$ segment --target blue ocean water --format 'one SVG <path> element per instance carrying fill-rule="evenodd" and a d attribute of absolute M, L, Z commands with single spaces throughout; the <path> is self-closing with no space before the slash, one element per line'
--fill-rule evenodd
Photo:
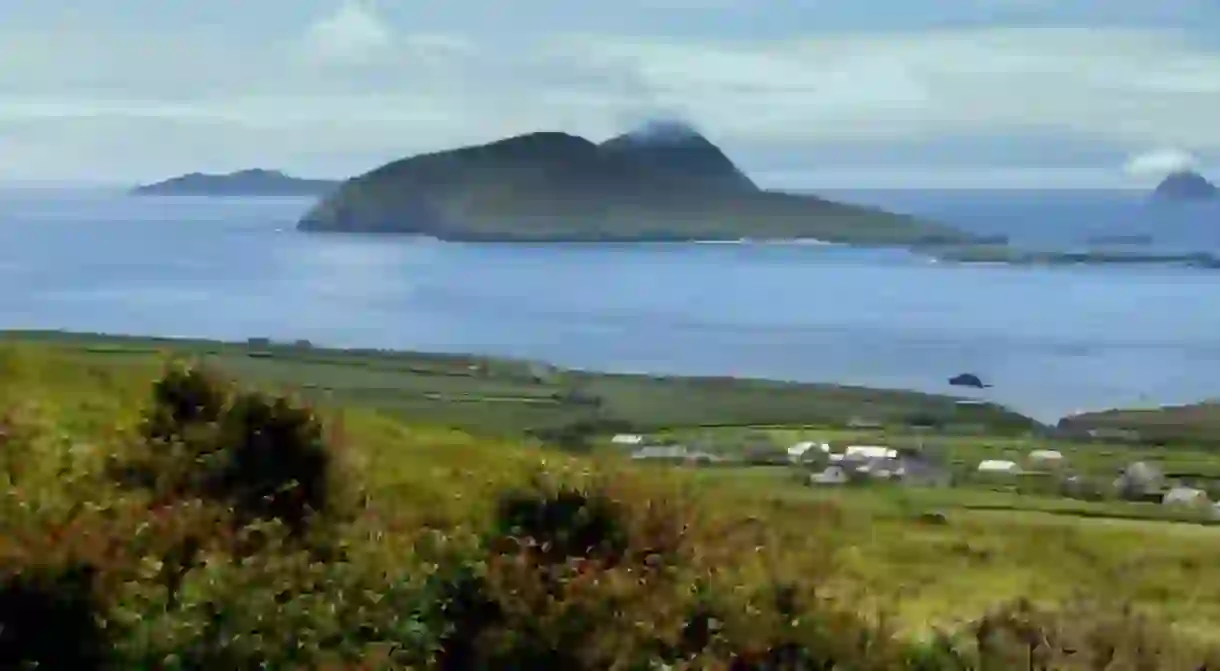
<path fill-rule="evenodd" d="M 758 376 L 956 392 L 945 380 L 958 372 L 973 371 L 996 386 L 978 395 L 1049 420 L 1080 409 L 1187 402 L 1220 395 L 1220 271 L 1146 266 L 1032 268 L 937 264 L 908 252 L 809 245 L 468 245 L 422 240 L 300 234 L 292 226 L 311 202 L 301 199 L 132 198 L 105 192 L 0 192 L 0 328 L 42 328 L 240 339 L 252 336 L 310 339 L 319 344 L 481 352 L 541 358 L 570 366 L 608 370 Z M 1008 234 L 1015 243 L 1043 249 L 1088 247 L 1091 236 L 1153 235 L 1149 248 L 1165 251 L 1220 251 L 1220 206 L 1149 206 L 1140 195 L 1115 192 L 843 192 L 829 195 L 929 216 L 979 232 Z"/>

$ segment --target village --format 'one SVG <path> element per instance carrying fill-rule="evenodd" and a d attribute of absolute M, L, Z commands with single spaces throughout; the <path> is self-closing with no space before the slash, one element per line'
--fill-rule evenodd
<path fill-rule="evenodd" d="M 1074 463 L 1065 450 L 1038 447 L 1014 455 L 1012 450 L 976 459 L 946 458 L 921 439 L 917 444 L 868 444 L 838 440 L 804 439 L 785 444 L 759 430 L 738 438 L 739 450 L 729 450 L 704 438 L 685 442 L 669 437 L 656 437 L 639 434 L 617 434 L 609 442 L 636 462 L 708 468 L 785 468 L 804 486 L 819 488 L 872 486 L 880 487 L 954 488 L 1001 491 L 1087 501 L 1112 501 L 1162 505 L 1176 512 L 1196 512 L 1207 518 L 1220 520 L 1220 481 L 1211 474 L 1169 471 L 1151 460 L 1131 460 L 1109 468 Z M 1090 446 L 1071 445 L 1077 452 Z M 1114 454 L 1098 449 L 1100 455 Z"/>

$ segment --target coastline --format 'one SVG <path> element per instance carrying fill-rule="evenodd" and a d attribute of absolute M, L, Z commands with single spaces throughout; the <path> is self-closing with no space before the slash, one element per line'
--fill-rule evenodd
<path fill-rule="evenodd" d="M 1135 253 L 1096 250 L 1090 251 L 1045 251 L 1025 250 L 1007 247 L 981 246 L 964 246 L 933 253 L 932 258 L 938 262 L 968 265 L 1002 265 L 1018 267 L 1092 266 L 1121 265 L 1146 266 L 1163 266 L 1205 269 L 1220 269 L 1220 256 L 1208 252 L 1163 254 L 1139 252 Z"/>
<path fill-rule="evenodd" d="M 441 242 L 472 244 L 478 243 L 497 244 L 718 244 L 755 244 L 825 246 L 831 245 L 867 248 L 895 248 L 918 249 L 944 247 L 1000 245 L 1008 242 L 1005 236 L 971 236 L 957 238 L 934 235 L 909 238 L 902 236 L 879 236 L 874 239 L 861 240 L 846 236 L 800 237 L 731 237 L 719 238 L 675 233 L 671 235 L 654 233 L 643 235 L 552 235 L 540 236 L 514 235 L 502 233 L 449 232 L 396 230 L 350 230 L 322 229 L 298 225 L 294 230 L 308 235 L 425 238 Z"/>
<path fill-rule="evenodd" d="M 694 396 L 711 393 L 716 407 L 740 402 L 749 407 L 722 424 L 805 424 L 813 416 L 806 416 L 808 403 L 830 403 L 835 409 L 818 420 L 849 424 L 856 421 L 906 424 L 916 416 L 961 417 L 963 412 L 1010 427 L 1025 425 L 1023 430 L 1050 431 L 1069 429 L 1078 433 L 1093 428 L 1111 429 L 1129 422 L 1149 426 L 1162 435 L 1166 417 L 1186 418 L 1191 423 L 1220 424 L 1220 405 L 1202 398 L 1197 403 L 1108 408 L 1083 408 L 1055 419 L 1039 420 L 1004 406 L 965 395 L 832 383 L 705 375 L 674 375 L 563 368 L 540 361 L 469 353 L 323 346 L 304 341 L 280 342 L 252 336 L 246 342 L 187 337 L 95 333 L 60 330 L 0 329 L 0 344 L 64 347 L 112 359 L 126 355 L 138 357 L 220 357 L 241 371 L 252 365 L 266 369 L 272 359 L 289 367 L 298 365 L 345 366 L 375 370 L 379 374 L 441 376 L 456 384 L 447 400 L 463 400 L 467 412 L 480 392 L 460 389 L 462 380 L 475 367 L 494 369 L 503 380 L 532 380 L 525 396 L 516 400 L 536 404 L 550 402 L 558 391 L 612 386 L 612 394 L 672 396 L 679 389 Z M 756 404 L 775 402 L 793 404 L 784 409 L 759 411 Z M 700 416 L 694 424 L 717 425 L 716 416 Z M 433 391 L 412 391 L 436 401 L 439 397 Z M 270 378 L 292 384 L 293 374 Z M 361 393 L 387 392 L 383 389 L 362 388 Z M 1185 427 L 1183 434 L 1197 433 L 1197 427 Z M 507 407 L 514 398 L 496 398 Z M 319 374 L 315 371 L 301 378 L 311 380 Z M 1209 412 L 1200 420 L 1199 408 Z"/>

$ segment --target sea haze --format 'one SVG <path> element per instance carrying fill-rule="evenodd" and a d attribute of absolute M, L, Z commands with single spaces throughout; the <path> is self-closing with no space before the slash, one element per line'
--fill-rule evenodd
<path fill-rule="evenodd" d="M 759 376 L 951 392 L 947 377 L 971 371 L 996 385 L 981 395 L 1047 420 L 1081 409 L 1194 401 L 1220 395 L 1220 270 L 1121 265 L 1042 268 L 938 264 L 906 252 L 811 245 L 471 245 L 399 238 L 300 234 L 292 226 L 311 203 L 306 199 L 134 198 L 116 194 L 42 190 L 0 193 L 0 328 L 42 328 L 236 339 L 262 335 L 336 345 L 471 351 L 542 358 L 570 366 L 621 371 Z M 1149 206 L 1142 195 L 1122 192 L 987 192 L 871 191 L 828 194 L 932 217 L 976 232 L 1009 234 L 1016 243 L 1040 249 L 1077 249 L 1100 236 L 1149 235 L 1154 249 L 1177 252 L 1220 251 L 1220 206 Z"/>

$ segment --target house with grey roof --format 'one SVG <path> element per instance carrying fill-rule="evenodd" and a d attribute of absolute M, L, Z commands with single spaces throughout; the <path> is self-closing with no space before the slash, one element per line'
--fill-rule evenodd
<path fill-rule="evenodd" d="M 1120 497 L 1129 500 L 1158 501 L 1162 499 L 1166 486 L 1165 477 L 1160 469 L 1146 462 L 1139 461 L 1128 465 L 1114 482 L 1114 487 Z"/>
<path fill-rule="evenodd" d="M 920 455 L 902 455 L 898 460 L 899 464 L 897 475 L 900 482 L 907 485 L 919 487 L 947 487 L 952 485 L 952 475 L 947 469 Z"/>

